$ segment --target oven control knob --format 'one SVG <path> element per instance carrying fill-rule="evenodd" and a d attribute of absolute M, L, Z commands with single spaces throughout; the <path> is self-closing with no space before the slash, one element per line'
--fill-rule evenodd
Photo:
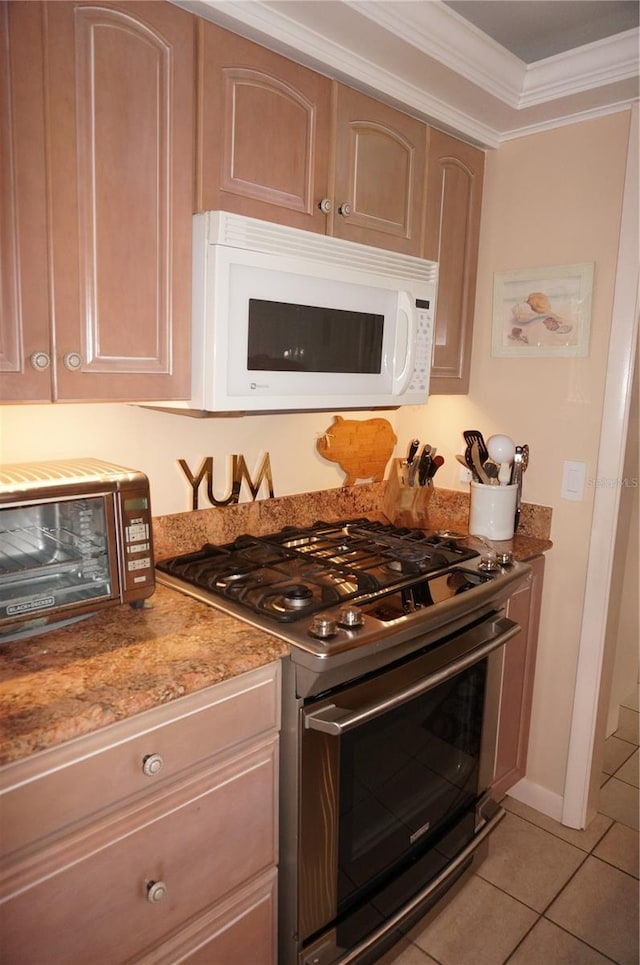
<path fill-rule="evenodd" d="M 500 570 L 500 565 L 497 560 L 495 554 L 489 554 L 482 556 L 477 565 L 478 569 L 484 572 L 494 572 Z"/>
<path fill-rule="evenodd" d="M 358 629 L 364 624 L 364 618 L 362 612 L 355 607 L 346 607 L 341 609 L 338 616 L 338 624 L 343 627 L 350 629 Z"/>
<path fill-rule="evenodd" d="M 337 631 L 336 621 L 325 614 L 316 614 L 313 619 L 309 630 L 310 634 L 320 639 L 326 639 L 334 636 Z"/>

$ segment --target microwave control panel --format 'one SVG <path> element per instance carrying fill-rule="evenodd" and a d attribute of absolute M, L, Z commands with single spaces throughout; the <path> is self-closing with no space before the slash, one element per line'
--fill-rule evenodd
<path fill-rule="evenodd" d="M 122 553 L 124 569 L 123 578 L 125 592 L 153 582 L 153 554 L 151 528 L 150 501 L 146 492 L 121 492 L 121 505 L 123 542 Z"/>
<path fill-rule="evenodd" d="M 408 386 L 408 392 L 417 393 L 427 396 L 428 392 L 432 359 L 432 351 L 434 315 L 434 298 L 416 299 L 417 322 L 416 351 L 412 376 Z"/>

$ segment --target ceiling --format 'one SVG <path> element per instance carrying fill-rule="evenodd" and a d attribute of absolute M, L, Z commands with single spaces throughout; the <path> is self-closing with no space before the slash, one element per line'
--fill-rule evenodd
<path fill-rule="evenodd" d="M 497 147 L 502 141 L 629 107 L 639 96 L 639 11 L 638 0 L 396 0 L 174 0 L 177 4 L 421 118 L 483 147 Z"/>
<path fill-rule="evenodd" d="M 445 5 L 470 22 L 491 38 L 527 64 L 566 52 L 586 44 L 601 40 L 640 26 L 640 4 L 635 0 L 588 0 L 584 3 L 573 0 L 518 0 L 508 3 L 503 0 L 445 0 Z"/>

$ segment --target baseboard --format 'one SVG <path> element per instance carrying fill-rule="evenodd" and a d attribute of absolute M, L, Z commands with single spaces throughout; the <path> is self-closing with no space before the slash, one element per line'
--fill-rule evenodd
<path fill-rule="evenodd" d="M 542 786 L 523 778 L 508 791 L 509 796 L 560 822 L 562 817 L 563 807 L 563 797 Z"/>

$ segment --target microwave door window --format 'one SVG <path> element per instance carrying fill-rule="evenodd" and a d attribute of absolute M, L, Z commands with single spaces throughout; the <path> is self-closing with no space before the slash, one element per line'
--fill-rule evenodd
<path fill-rule="evenodd" d="M 44 613 L 51 609 L 110 598 L 113 594 L 106 520 L 105 497 L 97 496 L 0 510 L 0 623 L 33 614 Z"/>
<path fill-rule="evenodd" d="M 287 303 L 251 298 L 249 304 L 247 366 L 250 371 L 293 371 L 311 373 L 379 374 L 382 370 L 384 316 L 380 314 Z"/>

